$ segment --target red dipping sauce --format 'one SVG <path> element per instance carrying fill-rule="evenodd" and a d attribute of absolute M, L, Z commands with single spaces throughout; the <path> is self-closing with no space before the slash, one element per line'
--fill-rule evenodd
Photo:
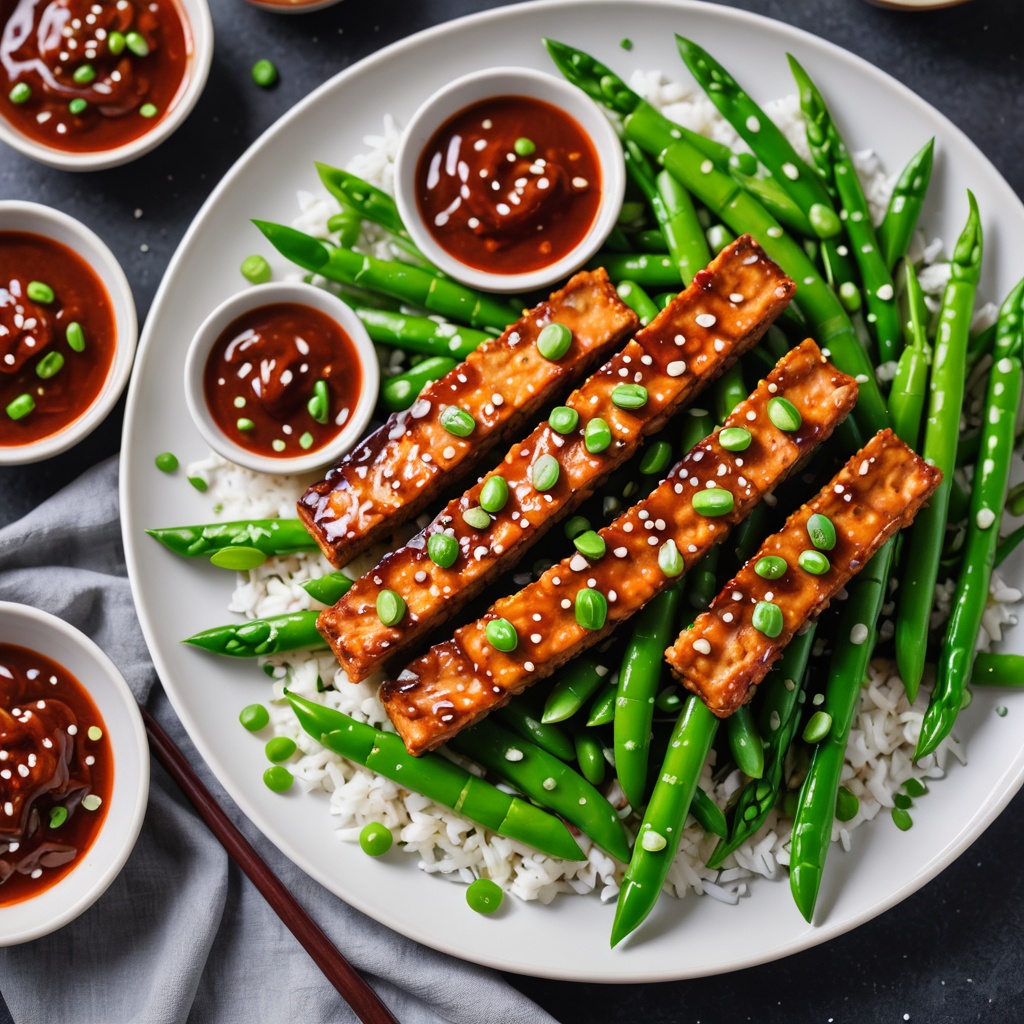
<path fill-rule="evenodd" d="M 113 756 L 104 724 L 91 698 L 76 678 L 48 657 L 20 646 L 0 642 L 0 908 L 34 896 L 58 882 L 78 864 L 103 826 L 113 782 Z"/>
<path fill-rule="evenodd" d="M 600 168 L 593 142 L 574 119 L 553 105 L 527 96 L 502 96 L 471 105 L 446 122 L 429 141 L 418 160 L 416 179 L 416 199 L 426 228 L 445 251 L 475 269 L 510 274 L 530 272 L 551 265 L 572 251 L 591 229 L 600 207 L 602 188 Z"/>
<path fill-rule="evenodd" d="M 64 245 L 46 237 L 26 232 L 0 231 L 0 448 L 24 445 L 52 435 L 72 423 L 92 405 L 102 389 L 112 366 L 116 341 L 115 318 L 109 294 L 99 277 L 83 259 Z M 53 292 L 50 301 L 46 292 L 39 298 L 38 284 Z"/>
<path fill-rule="evenodd" d="M 204 369 L 204 396 L 217 427 L 240 447 L 264 456 L 288 458 L 321 449 L 340 433 L 353 413 L 362 387 L 361 365 L 354 343 L 344 329 L 325 313 L 300 303 L 281 302 L 258 307 L 233 320 L 214 343 Z"/>
<path fill-rule="evenodd" d="M 37 142 L 67 152 L 93 152 L 114 149 L 145 134 L 169 112 L 183 94 L 193 49 L 190 27 L 174 0 L 0 0 L 0 109 L 13 127 Z"/>

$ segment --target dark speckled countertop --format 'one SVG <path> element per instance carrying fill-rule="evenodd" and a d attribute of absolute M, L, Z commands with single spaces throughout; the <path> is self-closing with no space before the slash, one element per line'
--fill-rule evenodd
<path fill-rule="evenodd" d="M 723 1022 L 861 1024 L 1020 1021 L 1024 974 L 1024 879 L 1016 860 L 1024 851 L 1024 795 L 1018 795 L 988 831 L 944 873 L 902 904 L 854 932 L 787 959 L 733 974 L 694 981 L 637 986 L 574 984 L 509 976 L 509 980 L 566 1024 L 584 1021 L 707 1024 Z M 143 319 L 172 253 L 211 188 L 254 139 L 305 94 L 340 69 L 405 35 L 457 17 L 503 4 L 497 0 L 351 0 L 313 15 L 280 18 L 251 7 L 241 0 L 213 0 L 217 47 L 206 92 L 185 125 L 171 141 L 129 167 L 77 176 L 36 165 L 7 148 L 0 148 L 0 198 L 42 201 L 82 219 L 106 240 L 126 268 Z M 1024 194 L 1024 17 L 1016 0 L 979 0 L 943 11 L 907 13 L 870 6 L 861 0 L 728 0 L 728 5 L 763 14 L 810 31 L 856 53 L 896 77 L 953 120 L 979 145 L 1020 196 Z M 123 403 L 93 436 L 68 453 L 36 466 L 0 469 L 0 525 L 14 520 L 90 465 L 118 451 Z M 253 87 L 248 73 L 253 61 L 270 56 L 281 69 L 281 83 L 269 92 Z M 0 1024 L 11 1019 L 0 999 Z"/>

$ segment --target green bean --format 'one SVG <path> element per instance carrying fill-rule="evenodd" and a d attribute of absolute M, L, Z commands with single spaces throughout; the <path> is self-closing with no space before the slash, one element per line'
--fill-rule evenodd
<path fill-rule="evenodd" d="M 677 582 L 650 601 L 634 619 L 620 669 L 618 691 L 615 703 L 613 736 L 616 773 L 625 796 L 633 807 L 641 807 L 646 795 L 651 728 L 655 697 L 661 682 L 665 651 L 678 631 L 677 625 L 682 589 Z"/>
<path fill-rule="evenodd" d="M 390 310 L 376 309 L 349 303 L 366 328 L 371 340 L 408 351 L 434 356 L 447 356 L 462 360 L 493 335 L 461 325 L 438 321 L 430 317 L 410 315 Z"/>
<path fill-rule="evenodd" d="M 767 253 L 800 285 L 795 302 L 809 321 L 811 331 L 823 348 L 827 348 L 838 368 L 856 377 L 860 385 L 859 399 L 854 414 L 862 428 L 872 433 L 888 425 L 888 414 L 874 375 L 874 367 L 857 339 L 849 318 L 838 299 L 799 244 L 789 238 L 775 220 L 728 176 L 719 172 L 689 143 L 673 136 L 671 126 L 650 106 L 641 102 L 625 121 L 625 132 L 646 150 L 656 154 L 660 163 L 680 180 L 695 196 L 734 230 L 753 234 Z"/>
<path fill-rule="evenodd" d="M 227 656 L 249 658 L 298 649 L 323 649 L 328 645 L 316 629 L 317 611 L 301 610 L 273 616 L 253 619 L 244 623 L 214 627 L 187 637 L 184 642 L 211 652 Z"/>
<path fill-rule="evenodd" d="M 919 512 L 904 549 L 901 567 L 901 583 L 896 622 L 896 660 L 910 700 L 915 699 L 924 668 L 928 630 L 945 531 L 964 393 L 966 348 L 976 288 L 980 273 L 982 246 L 981 224 L 974 196 L 968 192 L 970 211 L 966 225 L 957 242 L 951 262 L 951 276 L 943 296 L 932 371 L 931 391 L 921 455 L 941 470 L 943 479 L 925 507 Z"/>
<path fill-rule="evenodd" d="M 922 291 L 912 264 L 904 260 L 903 267 L 904 298 L 907 307 L 904 324 L 905 347 L 899 359 L 889 398 L 889 408 L 894 431 L 899 438 L 914 449 L 918 445 L 925 399 L 927 395 L 931 350 L 927 340 L 926 325 L 927 314 Z"/>
<path fill-rule="evenodd" d="M 574 736 L 575 755 L 581 774 L 592 786 L 601 786 L 605 777 L 608 763 L 604 753 L 605 747 L 598 734 L 585 730 L 578 730 Z"/>
<path fill-rule="evenodd" d="M 763 695 L 760 701 L 760 732 L 766 739 L 763 776 L 746 783 L 736 796 L 730 833 L 726 842 L 718 844 L 708 862 L 709 867 L 718 868 L 726 858 L 758 831 L 777 802 L 783 781 L 786 757 L 800 724 L 805 680 L 816 628 L 813 624 L 809 629 L 793 638 L 762 686 Z"/>
<path fill-rule="evenodd" d="M 351 587 L 353 580 L 341 571 L 337 570 L 307 581 L 301 584 L 307 594 L 324 605 L 332 606 L 338 602 Z"/>
<path fill-rule="evenodd" d="M 610 942 L 613 947 L 640 925 L 654 907 L 677 851 L 687 814 L 690 809 L 701 771 L 709 753 L 719 721 L 698 698 L 690 695 L 675 725 L 661 769 L 643 818 L 619 894 Z"/>
<path fill-rule="evenodd" d="M 683 285 L 688 287 L 696 274 L 711 261 L 712 255 L 699 222 L 692 197 L 677 180 L 665 171 L 660 171 L 655 178 L 656 187 L 666 219 L 661 228 L 667 242 L 669 251 L 676 263 Z"/>
<path fill-rule="evenodd" d="M 354 210 L 361 217 L 379 225 L 408 241 L 412 240 L 399 214 L 394 198 L 387 193 L 349 172 L 317 161 L 315 167 L 322 183 L 343 208 Z"/>
<path fill-rule="evenodd" d="M 596 727 L 612 723 L 614 716 L 615 704 L 618 693 L 617 681 L 606 683 L 594 698 L 588 710 L 588 717 L 586 723 L 587 727 Z"/>
<path fill-rule="evenodd" d="M 1004 654 L 989 652 L 979 652 L 976 656 L 972 681 L 981 685 L 1016 687 L 1024 686 L 1024 656 L 1017 654 Z"/>
<path fill-rule="evenodd" d="M 933 162 L 934 142 L 933 137 L 912 157 L 900 175 L 893 189 L 886 213 L 878 229 L 877 234 L 880 250 L 890 271 L 894 270 L 897 263 L 906 253 L 924 201 L 930 181 Z"/>
<path fill-rule="evenodd" d="M 751 195 L 784 227 L 806 237 L 817 237 L 817 233 L 806 213 L 779 184 L 775 179 L 740 174 L 735 170 L 731 170 L 731 176 Z"/>
<path fill-rule="evenodd" d="M 316 544 L 299 519 L 268 519 L 248 521 L 237 521 L 199 525 L 148 529 L 147 533 L 175 553 L 187 557 L 207 557 L 224 547 L 243 546 L 255 547 L 267 555 L 283 555 L 318 549 Z"/>
<path fill-rule="evenodd" d="M 989 379 L 983 424 L 982 459 L 975 469 L 963 556 L 940 654 L 935 684 L 921 728 L 915 760 L 930 754 L 949 733 L 962 705 L 964 692 L 969 684 L 982 617 L 988 603 L 991 574 L 999 539 L 998 529 L 1008 487 L 1016 422 L 1024 379 L 1021 360 L 1024 349 L 1024 279 L 1009 294 L 1000 308 L 992 369 Z"/>
<path fill-rule="evenodd" d="M 341 283 L 361 286 L 474 327 L 502 329 L 518 318 L 519 310 L 502 300 L 466 287 L 411 264 L 383 260 L 348 249 L 333 247 L 287 226 L 256 220 L 255 224 L 281 254 L 304 269 Z"/>
<path fill-rule="evenodd" d="M 608 673 L 607 667 L 602 665 L 598 657 L 591 653 L 585 653 L 572 661 L 561 671 L 548 695 L 541 719 L 545 723 L 556 723 L 570 719 L 597 692 Z"/>
<path fill-rule="evenodd" d="M 677 34 L 676 39 L 680 55 L 697 81 L 722 115 L 743 139 L 763 165 L 768 169 L 777 185 L 789 195 L 797 206 L 807 213 L 809 222 L 816 235 L 823 238 L 833 237 L 840 232 L 841 224 L 832 206 L 831 198 L 819 175 L 805 163 L 779 129 L 724 68 L 701 47 Z"/>
<path fill-rule="evenodd" d="M 667 254 L 647 253 L 605 253 L 598 259 L 593 260 L 587 265 L 592 269 L 603 266 L 612 280 L 630 279 L 644 288 L 659 288 L 676 287 L 679 283 L 679 271 L 672 257 Z"/>
<path fill-rule="evenodd" d="M 701 787 L 696 786 L 690 808 L 690 812 L 698 824 L 707 834 L 725 838 L 728 833 L 727 821 L 724 813 Z"/>
<path fill-rule="evenodd" d="M 562 761 L 571 762 L 574 757 L 574 744 L 566 733 L 555 724 L 545 723 L 531 711 L 521 695 L 500 710 L 498 716 L 504 726 L 523 738 L 530 741 Z"/>
<path fill-rule="evenodd" d="M 764 769 L 764 750 L 760 733 L 753 719 L 749 705 L 742 705 L 726 721 L 729 747 L 737 767 L 747 776 L 754 779 L 761 779 Z"/>
<path fill-rule="evenodd" d="M 624 280 L 619 282 L 616 288 L 619 298 L 629 306 L 638 316 L 643 327 L 649 324 L 659 312 L 659 308 L 636 281 Z"/>
<path fill-rule="evenodd" d="M 739 363 L 734 363 L 725 371 L 716 383 L 714 391 L 714 396 L 716 404 L 716 415 L 718 423 L 724 423 L 737 405 L 747 397 L 749 390 L 744 381 L 742 368 Z"/>
<path fill-rule="evenodd" d="M 848 737 L 877 637 L 877 622 L 885 596 L 895 543 L 891 538 L 874 556 L 854 583 L 840 613 L 836 632 L 837 642 L 831 658 L 822 710 L 831 716 L 831 726 L 826 736 L 815 745 L 809 769 L 801 790 L 795 815 L 790 856 L 790 885 L 795 902 L 806 920 L 811 921 L 831 840 L 832 828 Z M 855 627 L 868 629 L 868 637 L 855 644 L 850 638 Z"/>
<path fill-rule="evenodd" d="M 381 386 L 379 398 L 381 406 L 389 412 L 398 412 L 412 406 L 425 386 L 445 376 L 460 363 L 456 359 L 445 356 L 435 356 L 424 359 L 407 371 L 388 378 Z"/>
<path fill-rule="evenodd" d="M 554 811 L 578 828 L 606 852 L 623 861 L 629 860 L 629 847 L 624 829 L 614 807 L 585 779 L 565 763 L 541 748 L 503 730 L 488 717 L 449 740 L 448 746 L 506 780 L 530 799 Z"/>
<path fill-rule="evenodd" d="M 837 197 L 841 205 L 840 215 L 844 223 L 859 270 L 868 307 L 868 321 L 873 324 L 880 358 L 883 362 L 897 358 L 900 333 L 899 314 L 895 299 L 895 288 L 889 268 L 881 252 L 872 222 L 869 207 L 847 147 L 837 128 L 819 91 L 795 58 L 790 55 L 788 59 L 799 90 L 802 108 L 807 126 L 808 142 L 819 167 L 834 184 Z"/>
<path fill-rule="evenodd" d="M 325 747 L 447 807 L 497 833 L 522 842 L 552 856 L 573 860 L 585 860 L 584 855 L 562 822 L 524 800 L 505 793 L 438 754 L 410 755 L 399 737 L 355 720 L 340 712 L 286 691 L 286 695 L 302 728 Z"/>

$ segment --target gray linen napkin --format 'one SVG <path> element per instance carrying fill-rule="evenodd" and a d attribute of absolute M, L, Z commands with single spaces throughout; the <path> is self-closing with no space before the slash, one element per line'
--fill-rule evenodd
<path fill-rule="evenodd" d="M 159 765 L 154 763 L 149 807 L 140 838 L 122 873 L 95 905 L 67 927 L 44 939 L 0 951 L 0 989 L 16 1024 L 54 1021 L 81 1024 L 244 1024 L 292 1021 L 315 1024 L 356 1020 L 309 958 L 216 841 Z M 554 1020 L 494 973 L 428 949 L 393 932 L 344 904 L 284 858 L 238 811 L 197 754 L 158 684 L 134 611 L 121 543 L 115 459 L 93 468 L 26 517 L 0 531 L 0 599 L 26 603 L 58 615 L 90 635 L 116 663 L 134 691 L 183 750 L 226 811 L 318 923 L 376 989 L 402 1024 L 462 1023 L 549 1024 Z"/>

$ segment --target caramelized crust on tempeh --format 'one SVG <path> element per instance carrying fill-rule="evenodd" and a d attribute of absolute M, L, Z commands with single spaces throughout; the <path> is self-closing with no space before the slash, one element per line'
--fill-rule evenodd
<path fill-rule="evenodd" d="M 665 654 L 672 671 L 685 686 L 698 695 L 715 715 L 726 718 L 754 695 L 755 689 L 797 630 L 823 612 L 835 595 L 859 572 L 890 537 L 909 524 L 940 483 L 942 472 L 926 463 L 888 429 L 877 433 L 812 500 L 788 518 L 781 531 L 768 538 L 688 630 L 684 630 Z M 836 529 L 836 546 L 825 552 L 830 568 L 818 576 L 802 569 L 797 562 L 801 552 L 814 549 L 807 532 L 808 519 L 817 512 L 828 517 Z M 752 624 L 753 609 L 761 601 L 775 603 L 783 612 L 783 628 L 779 635 L 771 639 Z M 772 580 L 761 578 L 753 568 L 765 556 L 781 556 L 789 566 L 784 575 Z"/>
<path fill-rule="evenodd" d="M 453 615 L 525 552 L 557 520 L 575 508 L 636 451 L 645 436 L 656 430 L 757 341 L 790 299 L 795 286 L 747 235 L 733 243 L 645 328 L 569 397 L 565 404 L 579 413 L 579 427 L 563 436 L 542 422 L 525 440 L 511 448 L 500 465 L 459 498 L 451 500 L 431 524 L 362 577 L 336 605 L 321 614 L 317 626 L 354 682 L 367 677 L 380 663 L 412 645 Z M 466 509 L 478 506 L 484 483 L 497 474 L 507 481 L 510 499 L 486 529 L 476 529 L 462 519 Z M 399 624 L 385 627 L 375 613 L 375 602 L 382 589 L 392 589 L 406 600 L 407 613 Z M 426 552 L 430 535 L 446 531 L 459 542 L 459 557 L 448 569 L 436 565 Z M 555 456 L 561 469 L 557 486 L 541 493 L 532 486 L 532 466 L 545 455 Z M 646 386 L 649 401 L 640 409 L 618 408 L 611 399 L 613 388 L 626 382 Z M 597 416 L 610 426 L 613 442 L 603 453 L 590 454 L 584 444 L 584 428 Z"/>
<path fill-rule="evenodd" d="M 638 328 L 637 316 L 620 300 L 604 269 L 579 273 L 551 297 L 530 310 L 495 339 L 487 341 L 444 377 L 426 386 L 412 408 L 393 415 L 305 493 L 297 503 L 298 514 L 330 562 L 338 568 L 423 509 L 446 486 L 463 477 L 497 443 L 522 429 L 541 409 Z M 543 358 L 535 344 L 540 331 L 554 321 L 571 329 L 574 338 L 567 354 L 557 362 Z M 452 404 L 472 414 L 476 424 L 470 436 L 460 437 L 448 432 L 440 422 L 441 413 Z"/>
<path fill-rule="evenodd" d="M 460 628 L 452 639 L 432 648 L 395 679 L 384 683 L 379 691 L 383 705 L 411 753 L 418 754 L 437 746 L 599 640 L 673 582 L 659 566 L 659 552 L 669 540 L 675 544 L 688 570 L 827 437 L 856 404 L 857 384 L 830 365 L 809 339 L 786 355 L 754 393 L 738 406 L 725 425 L 746 428 L 753 434 L 749 448 L 739 453 L 722 449 L 717 432 L 692 449 L 650 495 L 599 532 L 607 547 L 603 557 L 592 561 L 578 554 L 560 562 L 518 593 L 496 602 L 483 617 Z M 587 631 L 576 621 L 576 593 L 588 587 L 599 591 L 607 598 L 607 620 L 602 628 Z M 768 402 L 777 395 L 788 398 L 804 418 L 800 429 L 788 434 L 774 425 L 767 415 Z M 730 491 L 733 497 L 733 511 L 713 517 L 693 509 L 694 495 L 711 487 Z M 518 646 L 512 653 L 500 653 L 486 640 L 486 624 L 497 617 L 510 621 L 518 635 Z"/>

